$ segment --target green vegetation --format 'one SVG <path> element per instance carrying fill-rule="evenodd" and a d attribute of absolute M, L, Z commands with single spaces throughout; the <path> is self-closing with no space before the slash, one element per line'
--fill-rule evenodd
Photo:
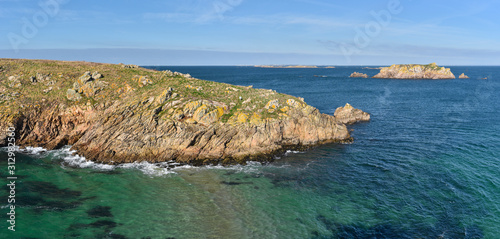
<path fill-rule="evenodd" d="M 210 103 L 210 110 L 223 109 L 222 121 L 226 122 L 237 112 L 252 115 L 255 111 L 261 118 L 278 118 L 282 112 L 278 109 L 271 112 L 264 108 L 269 101 L 278 99 L 281 106 L 285 106 L 288 99 L 292 99 L 303 102 L 297 98 L 289 95 L 279 94 L 274 91 L 242 86 L 238 86 L 196 79 L 187 75 L 165 71 L 157 71 L 141 68 L 126 68 L 122 65 L 79 62 L 36 60 L 0 59 L 0 113 L 5 112 L 9 115 L 27 109 L 42 109 L 49 106 L 61 105 L 65 107 L 78 106 L 83 107 L 119 101 L 126 105 L 132 105 L 154 97 L 155 103 L 167 89 L 172 88 L 175 95 L 162 102 L 148 106 L 146 110 L 153 110 L 162 105 L 162 111 L 156 114 L 162 118 L 170 118 L 176 109 L 182 109 L 188 102 L 203 100 Z M 105 87 L 90 97 L 81 94 L 81 99 L 73 101 L 67 98 L 68 89 L 73 89 L 76 81 L 86 72 L 99 72 L 103 77 L 95 80 L 102 82 Z M 38 79 L 40 75 L 43 81 L 32 79 Z M 21 85 L 14 85 L 19 81 Z"/>

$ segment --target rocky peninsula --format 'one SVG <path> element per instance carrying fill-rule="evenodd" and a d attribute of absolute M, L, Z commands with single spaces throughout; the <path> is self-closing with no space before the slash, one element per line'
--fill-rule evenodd
<path fill-rule="evenodd" d="M 267 160 L 273 155 L 288 149 L 298 149 L 329 142 L 351 142 L 352 138 L 345 124 L 361 120 L 369 120 L 366 115 L 348 105 L 339 118 L 321 113 L 315 108 L 306 104 L 303 99 L 264 89 L 255 89 L 250 86 L 238 86 L 195 79 L 188 74 L 168 71 L 156 71 L 132 65 L 119 65 L 84 62 L 74 62 L 39 60 L 0 59 L 0 146 L 7 146 L 7 128 L 15 129 L 17 145 L 55 149 L 69 145 L 88 160 L 111 164 L 146 161 L 155 162 L 174 161 L 196 165 L 220 163 L 224 164 L 243 163 L 249 160 Z"/>
<path fill-rule="evenodd" d="M 382 68 L 378 74 L 372 78 L 379 78 L 402 79 L 454 79 L 456 78 L 449 68 L 440 67 L 435 64 L 437 63 L 430 63 L 432 64 L 424 65 L 413 64 L 403 65 L 393 65 L 389 67 Z"/>

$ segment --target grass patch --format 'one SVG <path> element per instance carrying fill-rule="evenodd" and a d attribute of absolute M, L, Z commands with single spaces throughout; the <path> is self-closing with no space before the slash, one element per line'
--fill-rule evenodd
<path fill-rule="evenodd" d="M 232 106 L 222 117 L 222 121 L 226 122 L 238 111 L 252 115 L 255 111 L 263 118 L 276 118 L 278 113 L 268 113 L 263 107 L 271 100 L 278 99 L 283 106 L 288 98 L 301 101 L 295 97 L 263 89 L 258 89 L 242 86 L 238 86 L 190 78 L 180 75 L 175 75 L 165 71 L 158 71 L 142 68 L 124 68 L 119 65 L 85 62 L 9 59 L 0 59 L 0 94 L 20 93 L 18 97 L 12 100 L 0 101 L 1 110 L 11 115 L 20 110 L 28 108 L 42 108 L 46 106 L 63 104 L 67 107 L 76 106 L 84 106 L 89 102 L 94 105 L 106 102 L 120 101 L 124 105 L 152 97 L 156 99 L 166 90 L 171 87 L 178 96 L 174 99 L 167 102 L 182 100 L 176 107 L 181 107 L 185 103 L 195 100 L 207 100 L 228 106 Z M 71 101 L 66 98 L 66 93 L 73 85 L 86 71 L 101 73 L 104 77 L 98 80 L 105 82 L 107 86 L 93 97 L 84 97 L 79 101 Z M 37 73 L 50 76 L 50 81 L 54 83 L 40 82 L 33 84 L 29 77 L 36 76 Z M 9 76 L 18 76 L 22 86 L 18 88 L 9 87 Z M 151 84 L 144 85 L 136 80 L 135 76 L 146 76 L 151 80 Z M 168 118 L 166 102 L 158 116 Z M 153 105 L 142 110 L 150 110 L 160 105 Z M 131 92 L 122 92 L 127 87 L 131 87 Z M 53 87 L 49 93 L 43 93 L 49 87 Z M 248 101 L 244 105 L 243 101 Z"/>

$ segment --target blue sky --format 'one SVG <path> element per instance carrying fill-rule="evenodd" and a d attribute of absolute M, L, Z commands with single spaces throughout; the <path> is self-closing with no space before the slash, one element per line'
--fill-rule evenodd
<path fill-rule="evenodd" d="M 141 1 L 89 0 L 85 1 L 67 0 L 0 0 L 0 58 L 26 58 L 93 61 L 115 63 L 123 62 L 144 65 L 238 65 L 271 64 L 352 65 L 385 65 L 397 63 L 425 63 L 436 62 L 442 65 L 500 65 L 500 24 L 500 1 L 418 1 L 414 0 L 352 1 L 305 0 L 164 0 Z"/>

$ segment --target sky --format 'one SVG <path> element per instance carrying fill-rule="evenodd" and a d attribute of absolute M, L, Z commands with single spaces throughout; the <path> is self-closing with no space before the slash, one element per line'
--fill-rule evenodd
<path fill-rule="evenodd" d="M 500 65 L 500 0 L 485 1 L 371 0 L 345 1 L 319 0 L 146 0 L 141 1 L 123 0 L 0 0 L 0 58 L 16 58 L 70 60 L 147 65 L 307 65 L 383 65 L 415 63 L 420 64 L 435 62 L 441 65 Z"/>

